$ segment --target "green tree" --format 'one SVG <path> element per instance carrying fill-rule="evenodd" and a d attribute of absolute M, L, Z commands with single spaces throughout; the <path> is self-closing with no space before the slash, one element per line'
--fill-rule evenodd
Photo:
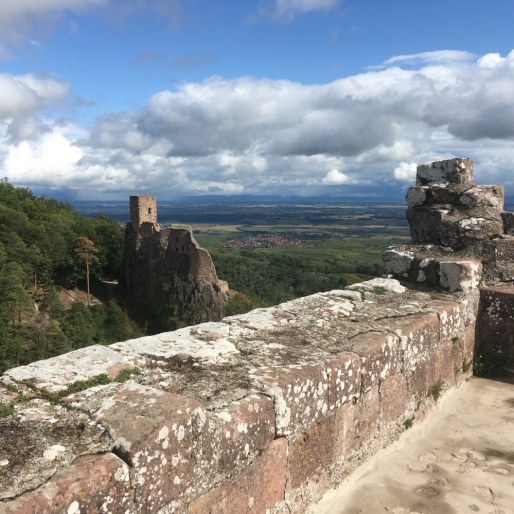
<path fill-rule="evenodd" d="M 90 300 L 90 268 L 92 264 L 99 261 L 97 255 L 98 251 L 94 245 L 93 241 L 88 238 L 84 236 L 80 236 L 77 241 L 75 251 L 79 258 L 82 260 L 86 267 L 87 300 L 88 307 L 91 305 Z"/>
<path fill-rule="evenodd" d="M 62 324 L 62 330 L 69 340 L 73 349 L 83 348 L 94 344 L 95 325 L 94 324 L 92 315 L 90 311 L 82 302 L 76 301 L 67 312 Z"/>

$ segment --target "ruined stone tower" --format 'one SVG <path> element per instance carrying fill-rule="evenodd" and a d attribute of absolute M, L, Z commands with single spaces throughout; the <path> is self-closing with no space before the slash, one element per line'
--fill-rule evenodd
<path fill-rule="evenodd" d="M 132 300 L 151 316 L 155 314 L 163 318 L 172 319 L 177 326 L 189 325 L 207 321 L 217 321 L 223 317 L 227 299 L 228 283 L 218 279 L 210 254 L 199 246 L 190 230 L 173 228 L 161 229 L 157 222 L 157 209 L 155 195 L 130 196 L 130 222 L 126 225 L 125 240 L 125 252 L 123 281 Z"/>
<path fill-rule="evenodd" d="M 133 228 L 137 230 L 144 222 L 152 223 L 157 226 L 157 214 L 156 197 L 149 195 L 141 195 L 139 196 L 130 196 L 130 217 Z"/>

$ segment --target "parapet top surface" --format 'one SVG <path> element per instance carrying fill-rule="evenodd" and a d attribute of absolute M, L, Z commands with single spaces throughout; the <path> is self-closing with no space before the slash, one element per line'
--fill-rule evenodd
<path fill-rule="evenodd" d="M 263 389 L 252 376 L 261 369 L 323 363 L 353 349 L 352 339 L 359 334 L 371 332 L 394 332 L 397 319 L 409 315 L 429 312 L 433 295 L 419 291 L 402 288 L 395 280 L 379 279 L 385 284 L 354 290 L 337 290 L 291 301 L 268 309 L 258 309 L 242 315 L 228 317 L 220 322 L 205 323 L 171 332 L 117 343 L 107 347 L 90 347 L 26 366 L 7 371 L 6 375 L 15 380 L 30 383 L 37 388 L 53 391 L 63 390 L 74 382 L 103 373 L 113 376 L 121 369 L 135 367 L 142 371 L 134 378 L 139 384 L 197 399 L 208 409 L 218 408 Z M 394 282 L 404 291 L 400 293 L 387 290 Z"/>

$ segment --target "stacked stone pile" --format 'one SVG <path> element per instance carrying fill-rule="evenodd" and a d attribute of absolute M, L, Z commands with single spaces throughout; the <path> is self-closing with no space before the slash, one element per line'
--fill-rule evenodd
<path fill-rule="evenodd" d="M 473 184 L 473 161 L 464 157 L 450 160 L 432 162 L 417 167 L 416 185 L 409 189 L 406 196 L 408 206 L 407 215 L 413 244 L 393 247 L 384 253 L 384 269 L 386 274 L 405 280 L 451 290 L 471 291 L 481 284 L 494 284 L 514 281 L 514 213 L 504 212 L 504 186 L 492 185 L 486 186 Z"/>

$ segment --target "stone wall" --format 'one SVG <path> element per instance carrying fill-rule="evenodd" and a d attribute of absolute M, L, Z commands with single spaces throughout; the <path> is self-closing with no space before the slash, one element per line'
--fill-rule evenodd
<path fill-rule="evenodd" d="M 276 306 L 164 334 L 117 343 L 108 347 L 92 347 L 9 371 L 0 379 L 0 403 L 14 403 L 14 415 L 0 419 L 2 438 L 0 445 L 0 513 L 56 512 L 167 513 L 175 512 L 232 514 L 275 512 L 300 512 L 378 450 L 396 439 L 410 423 L 420 423 L 435 403 L 438 390 L 455 388 L 469 373 L 474 341 L 474 311 L 467 293 L 433 295 L 402 287 L 396 280 L 377 280 L 344 290 L 322 293 Z M 138 370 L 124 383 L 113 380 L 121 370 Z M 112 379 L 95 386 L 91 378 L 103 374 Z M 91 386 L 76 393 L 77 382 Z"/>
<path fill-rule="evenodd" d="M 451 160 L 429 163 L 418 166 L 416 184 L 408 190 L 406 197 L 408 208 L 407 213 L 413 244 L 393 246 L 383 254 L 384 271 L 388 276 L 435 289 L 470 292 L 481 288 L 480 299 L 475 295 L 473 300 L 479 313 L 476 353 L 502 355 L 507 361 L 514 359 L 514 307 L 512 285 L 514 281 L 514 213 L 504 211 L 504 192 L 502 186 L 494 185 L 485 186 L 473 184 L 473 162 L 465 157 Z"/>
<path fill-rule="evenodd" d="M 514 213 L 504 212 L 504 186 L 487 186 L 475 185 L 473 179 L 473 162 L 465 157 L 450 160 L 434 162 L 418 166 L 416 184 L 407 191 L 406 198 L 408 207 L 407 214 L 413 244 L 392 246 L 383 256 L 384 271 L 387 275 L 412 282 L 446 290 L 472 289 L 479 285 L 491 285 L 514 281 L 514 246 L 513 225 Z"/>

